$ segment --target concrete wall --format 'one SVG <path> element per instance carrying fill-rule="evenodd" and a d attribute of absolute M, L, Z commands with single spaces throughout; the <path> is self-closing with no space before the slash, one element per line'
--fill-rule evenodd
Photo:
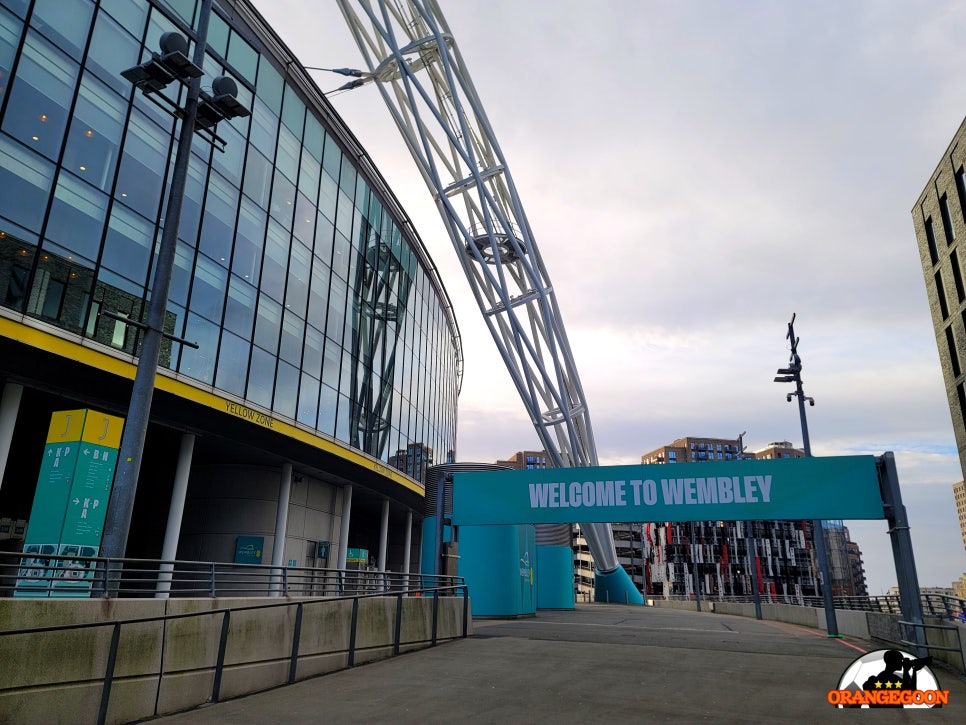
<path fill-rule="evenodd" d="M 189 709 L 208 702 L 212 693 L 224 614 L 214 614 L 122 625 L 107 722 L 123 723 Z M 0 723 L 69 723 L 97 721 L 113 626 L 42 633 L 0 636 Z M 231 611 L 219 699 L 224 700 L 288 683 L 298 599 L 290 599 L 291 606 L 249 611 Z M 0 630 L 122 620 L 205 612 L 220 609 L 280 602 L 276 599 L 91 600 L 0 599 Z M 299 680 L 348 667 L 352 601 L 304 602 L 295 679 Z M 392 656 L 397 597 L 360 599 L 356 635 L 355 665 Z M 433 597 L 403 598 L 400 653 L 431 646 Z M 463 635 L 463 598 L 439 598 L 437 640 L 444 641 Z"/>

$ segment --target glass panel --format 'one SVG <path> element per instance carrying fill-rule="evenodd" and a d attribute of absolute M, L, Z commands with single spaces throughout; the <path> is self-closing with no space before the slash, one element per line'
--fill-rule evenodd
<path fill-rule="evenodd" d="M 277 352 L 281 325 L 282 311 L 281 305 L 262 294 L 259 299 L 255 328 L 254 343 L 273 353 Z"/>
<path fill-rule="evenodd" d="M 193 27 L 196 15 L 196 0 L 162 0 L 162 2 L 173 10 L 184 22 Z"/>
<path fill-rule="evenodd" d="M 251 345 L 248 341 L 228 332 L 223 332 L 222 336 L 215 382 L 216 387 L 239 396 L 244 396 L 248 370 L 248 361 Z"/>
<path fill-rule="evenodd" d="M 334 241 L 334 251 L 331 264 L 333 273 L 344 280 L 348 280 L 349 276 L 350 262 L 353 251 L 348 239 L 340 233 L 336 233 Z"/>
<path fill-rule="evenodd" d="M 199 254 L 196 261 L 191 296 L 190 311 L 201 315 L 210 320 L 217 322 L 221 321 L 227 285 L 228 271 L 203 254 Z"/>
<path fill-rule="evenodd" d="M 260 98 L 256 98 L 252 109 L 250 136 L 250 145 L 273 159 L 276 146 L 279 119 Z"/>
<path fill-rule="evenodd" d="M 2 6 L 8 8 L 21 18 L 25 18 L 28 9 L 30 4 L 30 0 L 2 0 Z"/>
<path fill-rule="evenodd" d="M 225 311 L 224 327 L 237 333 L 247 339 L 251 338 L 255 312 L 257 291 L 254 287 L 233 274 L 230 280 Z"/>
<path fill-rule="evenodd" d="M 88 54 L 87 65 L 103 81 L 122 95 L 130 94 L 131 84 L 119 74 L 123 71 L 139 63 L 141 50 L 139 42 L 122 28 L 127 28 L 139 39 L 142 35 L 147 15 L 144 7 L 139 7 L 136 12 L 141 16 L 136 19 L 132 18 L 120 25 L 103 12 L 99 13 Z"/>
<path fill-rule="evenodd" d="M 44 35 L 51 40 L 59 47 L 79 59 L 83 53 L 91 23 L 93 4 L 87 0 L 37 0 L 31 20 L 32 26 L 41 29 Z"/>
<path fill-rule="evenodd" d="M 321 163 L 326 135 L 321 122 L 309 112 L 306 117 L 306 125 L 304 133 L 303 142 L 305 148 L 316 162 Z"/>
<path fill-rule="evenodd" d="M 321 329 L 325 328 L 329 283 L 329 271 L 328 266 L 315 258 L 313 265 L 308 308 L 307 321 Z"/>
<path fill-rule="evenodd" d="M 286 281 L 290 242 L 287 232 L 273 220 L 269 220 L 268 231 L 266 236 L 265 251 L 260 288 L 264 292 L 268 293 L 277 300 L 283 300 Z"/>
<path fill-rule="evenodd" d="M 245 137 L 231 124 L 220 124 L 217 134 L 226 140 L 226 144 L 223 152 L 215 152 L 212 157 L 212 166 L 221 173 L 236 186 L 241 186 L 244 167 L 244 157 L 246 146 Z"/>
<path fill-rule="evenodd" d="M 70 251 L 90 259 L 97 259 L 107 208 L 107 196 L 94 190 L 72 175 L 62 171 L 59 178 L 46 230 L 46 237 Z"/>
<path fill-rule="evenodd" d="M 131 116 L 128 128 L 115 195 L 119 199 L 153 221 L 157 216 L 163 189 L 163 176 L 167 163 L 170 137 L 143 114 L 135 109 Z"/>
<path fill-rule="evenodd" d="M 15 143 L 11 142 L 5 135 L 0 135 L 0 187 L 3 191 L 0 195 L 0 215 L 35 232 L 40 230 L 45 212 L 51 188 L 54 171 L 53 165 Z"/>
<path fill-rule="evenodd" d="M 14 231 L 0 230 L 0 259 L 4 260 L 0 265 L 0 305 L 22 312 L 27 298 L 29 277 L 36 251 L 36 245 L 16 236 Z"/>
<path fill-rule="evenodd" d="M 143 281 L 147 276 L 154 236 L 154 225 L 120 205 L 116 205 L 113 209 L 104 246 L 102 264 L 132 280 Z"/>
<path fill-rule="evenodd" d="M 203 198 L 208 164 L 193 152 L 190 157 L 180 220 L 178 237 L 193 246 L 197 245 L 199 228 L 201 220 L 201 202 Z M 162 214 L 166 214 L 168 198 L 165 194 L 164 199 L 165 203 Z"/>
<path fill-rule="evenodd" d="M 258 63 L 258 53 L 236 32 L 232 32 L 228 52 L 227 60 L 242 76 L 250 82 L 255 82 Z M 259 81 L 262 74 L 258 73 Z"/>
<path fill-rule="evenodd" d="M 229 262 L 239 200 L 239 191 L 226 180 L 215 172 L 209 177 L 208 190 L 204 212 L 199 248 L 227 268 Z"/>
<path fill-rule="evenodd" d="M 346 312 L 346 294 L 347 290 L 346 283 L 333 275 L 331 279 L 331 292 L 328 300 L 329 304 L 326 328 L 326 336 L 341 346 L 343 342 L 344 327 Z"/>
<path fill-rule="evenodd" d="M 317 420 L 320 385 L 319 381 L 304 373 L 301 374 L 301 383 L 299 391 L 298 412 L 297 417 L 298 421 L 309 426 L 315 427 Z"/>
<path fill-rule="evenodd" d="M 210 15 L 207 39 L 208 48 L 213 50 L 224 59 L 227 58 L 227 54 L 229 35 L 229 26 L 216 11 Z"/>
<path fill-rule="evenodd" d="M 353 216 L 356 210 L 348 196 L 340 191 L 339 196 L 338 207 L 336 219 L 336 230 L 348 239 L 352 239 L 352 226 Z"/>
<path fill-rule="evenodd" d="M 304 351 L 301 369 L 315 377 L 320 377 L 322 370 L 323 352 L 325 339 L 323 333 L 311 325 L 305 325 Z"/>
<path fill-rule="evenodd" d="M 338 388 L 340 375 L 341 355 L 341 348 L 336 344 L 329 340 L 325 347 L 322 374 L 322 381 L 334 388 Z"/>
<path fill-rule="evenodd" d="M 141 38 L 147 18 L 148 9 L 145 4 L 136 0 L 101 0 L 101 13 L 99 20 L 104 16 L 104 11 L 108 12 L 135 36 Z"/>
<path fill-rule="evenodd" d="M 297 197 L 295 215 L 295 219 L 293 225 L 293 231 L 296 238 L 310 250 L 312 248 L 316 217 L 316 210 L 314 206 L 301 192 Z"/>
<path fill-rule="evenodd" d="M 301 150 L 298 139 L 288 128 L 283 125 L 279 132 L 277 153 L 275 163 L 276 169 L 281 171 L 289 180 L 294 182 L 297 178 L 297 175 Z"/>
<path fill-rule="evenodd" d="M 284 314 L 282 329 L 280 352 L 280 357 L 296 366 L 300 366 L 305 324 L 303 320 L 286 310 Z"/>
<path fill-rule="evenodd" d="M 68 136 L 67 144 L 62 165 L 78 175 L 101 190 L 109 191 L 114 178 L 127 104 L 118 96 L 88 72 L 82 82 Z"/>
<path fill-rule="evenodd" d="M 314 206 L 318 198 L 318 193 L 321 170 L 321 165 L 312 155 L 307 147 L 302 149 L 301 160 L 301 168 L 298 183 L 298 190 L 307 197 L 308 202 Z"/>
<path fill-rule="evenodd" d="M 256 86 L 256 94 L 267 106 L 272 111 L 277 114 L 280 110 L 283 91 L 283 78 L 267 61 L 260 64 Z"/>
<path fill-rule="evenodd" d="M 351 412 L 351 407 L 349 403 L 349 399 L 345 396 L 340 394 L 337 415 L 335 437 L 340 440 L 346 442 L 350 441 L 349 435 Z"/>
<path fill-rule="evenodd" d="M 252 347 L 252 355 L 248 378 L 247 399 L 256 404 L 266 408 L 271 408 L 272 397 L 274 385 L 276 360 L 274 356 L 257 347 Z"/>
<path fill-rule="evenodd" d="M 179 241 L 177 246 L 172 274 L 172 279 L 169 294 L 169 302 L 183 306 L 187 306 L 188 292 L 192 274 L 191 273 L 194 262 L 195 250 L 183 242 Z"/>
<path fill-rule="evenodd" d="M 259 208 L 249 200 L 243 196 L 236 230 L 234 251 L 231 268 L 232 272 L 257 285 L 260 277 L 260 269 L 266 226 L 266 212 Z"/>
<path fill-rule="evenodd" d="M 9 82 L 11 68 L 16 54 L 20 36 L 24 25 L 0 7 L 0 102 L 1 104 Z"/>
<path fill-rule="evenodd" d="M 3 129 L 29 147 L 53 159 L 59 154 L 66 126 L 71 99 L 78 74 L 78 65 L 34 32 L 29 31 L 6 108 Z"/>
<path fill-rule="evenodd" d="M 269 198 L 272 175 L 272 167 L 268 160 L 260 153 L 252 149 L 249 153 L 245 170 L 243 190 L 260 208 L 267 209 L 269 204 Z"/>
<path fill-rule="evenodd" d="M 323 168 L 332 179 L 338 180 L 340 172 L 342 159 L 342 151 L 335 139 L 330 135 L 326 135 L 325 140 L 325 147 L 323 161 Z"/>
<path fill-rule="evenodd" d="M 32 282 L 26 308 L 27 313 L 44 319 L 72 332 L 81 333 L 85 326 L 93 278 L 92 266 L 70 258 L 60 249 L 45 250 L 39 254 L 38 264 Z"/>
<path fill-rule="evenodd" d="M 275 387 L 275 395 L 273 405 L 273 410 L 280 415 L 290 418 L 295 418 L 297 399 L 297 391 L 299 379 L 299 374 L 296 368 L 284 362 L 279 361 Z"/>
<path fill-rule="evenodd" d="M 286 85 L 284 92 L 284 100 L 282 118 L 283 124 L 294 133 L 297 138 L 302 137 L 306 112 L 306 107 L 298 97 L 293 87 Z"/>
<path fill-rule="evenodd" d="M 311 273 L 311 265 L 312 257 L 310 252 L 298 243 L 292 246 L 289 268 L 287 289 L 285 299 L 285 307 L 301 318 L 305 316 L 308 295 L 309 277 Z"/>
<path fill-rule="evenodd" d="M 182 348 L 179 372 L 201 382 L 213 383 L 215 359 L 218 346 L 218 326 L 194 314 L 189 312 L 185 329 L 184 338 L 199 345 L 198 350 L 184 345 Z"/>
<path fill-rule="evenodd" d="M 328 435 L 334 435 L 335 429 L 336 410 L 338 401 L 338 396 L 335 390 L 327 385 L 322 385 L 319 406 L 319 417 L 317 427 L 319 431 Z"/>
<path fill-rule="evenodd" d="M 291 229 L 294 210 L 295 190 L 294 184 L 276 170 L 272 191 L 270 209 L 271 216 L 278 220 L 286 229 Z"/>

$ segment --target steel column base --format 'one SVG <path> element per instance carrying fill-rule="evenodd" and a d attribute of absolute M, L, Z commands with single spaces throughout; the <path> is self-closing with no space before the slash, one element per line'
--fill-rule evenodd
<path fill-rule="evenodd" d="M 618 604 L 633 604 L 644 605 L 643 595 L 638 591 L 630 577 L 622 567 L 618 568 L 610 572 L 595 571 L 595 602 Z"/>

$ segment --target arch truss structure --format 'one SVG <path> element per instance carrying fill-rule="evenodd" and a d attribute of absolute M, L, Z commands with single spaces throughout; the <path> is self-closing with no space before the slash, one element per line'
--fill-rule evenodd
<path fill-rule="evenodd" d="M 369 70 L 351 86 L 373 81 L 388 107 L 436 203 L 486 323 L 551 461 L 557 467 L 596 466 L 598 462 L 587 405 L 558 307 L 555 294 L 508 167 L 454 39 L 435 0 L 337 0 Z M 619 568 L 610 524 L 581 524 L 599 572 L 607 573 Z"/>

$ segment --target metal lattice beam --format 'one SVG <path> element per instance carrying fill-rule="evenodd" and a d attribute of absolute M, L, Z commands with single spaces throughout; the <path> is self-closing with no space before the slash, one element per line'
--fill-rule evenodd
<path fill-rule="evenodd" d="M 556 467 L 594 466 L 598 463 L 589 414 L 552 285 L 505 160 L 451 32 L 435 0 L 337 0 L 370 71 L 367 78 L 375 82 L 433 196 L 490 333 L 501 354 L 544 448 Z M 610 524 L 581 524 L 599 571 L 610 572 L 618 567 Z"/>

